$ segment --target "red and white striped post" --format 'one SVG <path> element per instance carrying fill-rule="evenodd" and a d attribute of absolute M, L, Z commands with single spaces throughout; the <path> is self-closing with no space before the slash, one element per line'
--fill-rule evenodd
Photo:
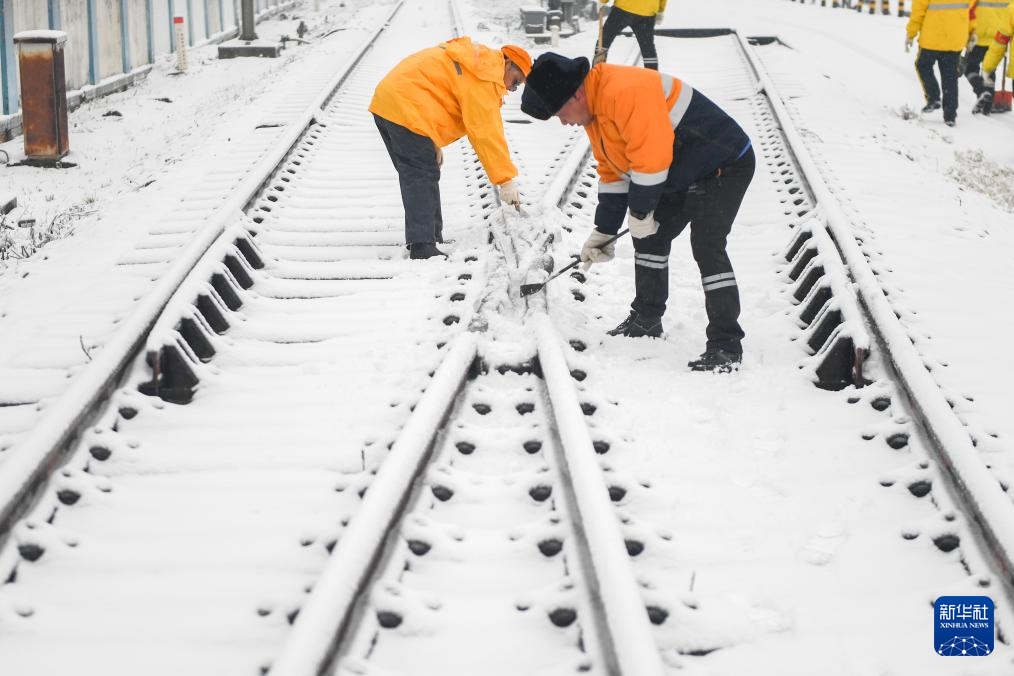
<path fill-rule="evenodd" d="M 174 31 L 177 60 L 177 70 L 180 72 L 186 72 L 188 67 L 186 50 L 187 44 L 184 28 L 184 18 L 181 16 L 174 16 Z"/>

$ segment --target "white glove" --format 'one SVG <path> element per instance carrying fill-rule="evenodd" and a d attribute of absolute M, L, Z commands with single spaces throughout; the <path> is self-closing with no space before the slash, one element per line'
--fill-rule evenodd
<path fill-rule="evenodd" d="M 593 229 L 583 246 L 580 253 L 580 259 L 584 264 L 582 269 L 586 270 L 590 267 L 592 263 L 602 263 L 607 262 L 613 259 L 615 255 L 615 241 L 604 244 L 615 236 L 601 232 L 597 229 Z"/>
<path fill-rule="evenodd" d="M 513 206 L 520 211 L 521 203 L 521 198 L 517 187 L 513 180 L 509 180 L 499 186 L 500 199 L 502 204 Z"/>
<path fill-rule="evenodd" d="M 966 54 L 970 54 L 971 52 L 976 46 L 978 39 L 977 33 L 973 32 L 969 37 L 965 50 Z"/>
<path fill-rule="evenodd" d="M 592 66 L 607 62 L 608 51 L 604 49 L 597 49 L 593 57 Z"/>
<path fill-rule="evenodd" d="M 646 214 L 644 218 L 638 218 L 632 212 L 628 212 L 628 217 L 627 222 L 630 233 L 633 238 L 640 239 L 653 235 L 659 230 L 659 223 L 653 219 L 653 211 Z"/>
<path fill-rule="evenodd" d="M 436 147 L 436 159 L 438 168 L 441 168 L 443 163 L 443 155 L 441 147 Z"/>
<path fill-rule="evenodd" d="M 662 24 L 664 19 L 664 12 L 660 12 L 655 15 L 655 25 L 658 26 Z"/>
<path fill-rule="evenodd" d="M 991 89 L 995 88 L 995 71 L 989 72 L 984 71 L 982 76 L 983 78 L 983 84 L 986 88 Z"/>
<path fill-rule="evenodd" d="M 905 49 L 906 53 L 910 51 L 910 50 L 913 45 L 914 39 L 912 38 L 906 38 L 905 45 Z"/>

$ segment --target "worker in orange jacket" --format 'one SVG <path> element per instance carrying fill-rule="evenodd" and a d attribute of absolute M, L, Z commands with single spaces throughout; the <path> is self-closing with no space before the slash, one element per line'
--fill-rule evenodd
<path fill-rule="evenodd" d="M 418 52 L 402 60 L 378 85 L 369 108 L 398 173 L 405 214 L 406 240 L 412 260 L 445 255 L 435 244 L 443 241 L 439 186 L 443 147 L 467 135 L 491 182 L 497 185 L 502 202 L 520 208 L 520 195 L 514 180 L 519 172 L 510 158 L 500 111 L 503 97 L 525 80 L 532 63 L 530 55 L 521 47 L 507 45 L 498 50 L 474 43 L 466 36 Z"/>
<path fill-rule="evenodd" d="M 650 70 L 602 63 L 590 68 L 586 58 L 572 59 L 548 52 L 537 59 L 527 79 L 521 110 L 543 121 L 555 115 L 566 125 L 583 125 L 591 143 L 599 173 L 598 204 L 594 219 L 595 227 L 581 250 L 581 259 L 589 264 L 612 260 L 615 245 L 607 242 L 619 230 L 625 215 L 635 248 L 635 296 L 628 318 L 609 333 L 613 335 L 660 337 L 668 293 L 668 261 L 672 240 L 690 224 L 692 250 L 701 275 L 708 321 L 705 353 L 688 364 L 693 370 L 732 371 L 741 363 L 743 332 L 738 322 L 740 303 L 736 278 L 726 250 L 727 238 L 754 173 L 755 157 L 749 137 L 732 118 L 700 92 L 676 78 Z"/>

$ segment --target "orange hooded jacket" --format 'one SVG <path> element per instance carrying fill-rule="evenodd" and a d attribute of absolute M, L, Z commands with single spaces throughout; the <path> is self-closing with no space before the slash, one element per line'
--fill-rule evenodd
<path fill-rule="evenodd" d="M 604 183 L 627 182 L 655 185 L 665 182 L 673 157 L 674 132 L 670 117 L 670 110 L 683 92 L 683 82 L 671 78 L 670 92 L 663 92 L 663 76 L 656 71 L 639 68 L 619 66 L 601 67 L 592 68 L 584 82 L 590 110 L 595 120 L 586 128 L 598 166 L 599 175 Z"/>
<path fill-rule="evenodd" d="M 595 217 L 595 225 L 601 232 L 616 233 L 622 222 L 625 209 L 639 213 L 654 211 L 663 192 L 687 191 L 692 184 L 743 156 L 751 146 L 750 139 L 738 124 L 705 96 L 680 79 L 652 70 L 609 64 L 600 64 L 592 67 L 583 83 L 593 121 L 584 127 L 596 159 L 599 178 L 599 202 Z"/>
<path fill-rule="evenodd" d="M 504 56 L 502 52 L 473 42 L 467 37 L 460 37 L 418 52 L 402 60 L 378 85 L 369 108 L 370 112 L 431 139 L 439 149 L 466 135 L 492 182 L 498 186 L 512 179 L 519 173 L 509 156 L 500 109 L 507 91 L 504 82 Z"/>

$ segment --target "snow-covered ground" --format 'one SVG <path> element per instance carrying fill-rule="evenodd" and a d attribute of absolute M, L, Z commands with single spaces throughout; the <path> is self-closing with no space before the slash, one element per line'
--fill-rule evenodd
<path fill-rule="evenodd" d="M 753 186 L 729 242 L 743 297 L 746 357 L 742 371 L 729 377 L 687 373 L 685 362 L 703 349 L 703 300 L 686 233 L 678 239 L 671 258 L 672 293 L 664 340 L 631 340 L 602 335 L 625 316 L 633 292 L 632 249 L 624 240 L 614 262 L 592 268 L 584 285 L 567 276 L 549 287 L 550 313 L 565 338 L 582 340 L 589 349 L 569 354 L 573 367 L 588 371 L 581 395 L 598 406 L 592 428 L 614 446 L 604 458 L 611 484 L 624 487 L 625 532 L 646 544 L 632 565 L 645 586 L 645 601 L 670 613 L 655 635 L 672 674 L 1012 674 L 1011 649 L 998 644 L 997 654 L 955 666 L 932 651 L 932 601 L 939 595 L 990 593 L 975 586 L 989 575 L 919 441 L 894 451 L 883 440 L 912 424 L 892 385 L 881 377 L 866 390 L 833 393 L 816 390 L 798 367 L 805 361 L 781 255 L 797 222 L 785 211 L 770 159 L 761 155 Z M 1000 481 L 1014 481 L 1014 400 L 1005 381 L 1014 374 L 1014 355 L 1008 348 L 1014 248 L 1014 115 L 971 116 L 972 90 L 962 82 L 958 126 L 948 130 L 939 115 L 911 116 L 923 103 L 910 55 L 903 50 L 905 20 L 777 0 L 670 1 L 665 27 L 732 27 L 748 35 L 777 35 L 784 44 L 759 47 L 837 198 L 841 201 L 902 324 Z M 119 262 L 136 254 L 135 245 L 284 97 L 303 69 L 323 58 L 342 60 L 387 9 L 358 0 L 325 0 L 319 17 L 301 7 L 290 21 L 262 23 L 259 32 L 294 34 L 298 16 L 320 35 L 331 25 L 347 28 L 313 46 L 293 47 L 279 60 L 217 61 L 212 46 L 192 54 L 190 74 L 172 77 L 166 60 L 136 89 L 88 104 L 72 114 L 72 170 L 0 167 L 0 192 L 15 192 L 22 206 L 8 218 L 0 270 L 0 402 L 31 405 L 0 407 L 0 451 L 15 444 L 20 421 L 58 392 L 67 367 L 74 374 L 151 281 L 145 275 L 127 276 Z M 728 109 L 758 142 L 770 122 L 730 38 L 659 41 L 662 70 L 686 79 Z M 507 124 L 528 205 L 533 210 L 564 144 L 578 132 L 552 122 Z M 589 227 L 595 192 L 577 186 L 566 212 L 533 215 L 557 235 L 557 262 L 578 249 Z M 517 28 L 515 0 L 473 0 L 467 12 L 483 42 L 527 42 Z M 31 632 L 19 610 L 45 601 L 59 607 L 60 593 L 35 596 L 27 584 L 16 594 L 4 594 L 0 631 Z M 368 411 L 347 423 L 351 439 L 390 438 L 391 417 Z M 513 356 L 532 352 L 531 336 L 512 328 L 504 333 L 518 344 L 495 346 Z M 567 54 L 591 53 L 594 24 L 563 45 Z M 950 532 L 962 536 L 962 547 L 943 554 L 932 541 Z M 392 193 L 376 213 L 394 223 L 400 199 Z M 504 119 L 520 119 L 517 94 L 508 97 Z M 895 396 L 885 413 L 870 407 L 875 396 Z M 456 245 L 463 252 L 483 238 L 462 235 Z M 444 180 L 452 216 L 464 213 Z M 460 177 L 457 154 L 449 154 L 449 175 Z M 285 630 L 276 616 L 268 633 L 276 640 Z M 908 487 L 934 481 L 925 498 Z M 34 217 L 36 235 L 14 224 Z M 361 400 L 384 402 L 386 392 L 372 392 Z M 2 146 L 18 160 L 19 140 Z M 406 414 L 405 392 L 390 392 Z M 378 350 L 401 348 L 394 338 Z"/>

